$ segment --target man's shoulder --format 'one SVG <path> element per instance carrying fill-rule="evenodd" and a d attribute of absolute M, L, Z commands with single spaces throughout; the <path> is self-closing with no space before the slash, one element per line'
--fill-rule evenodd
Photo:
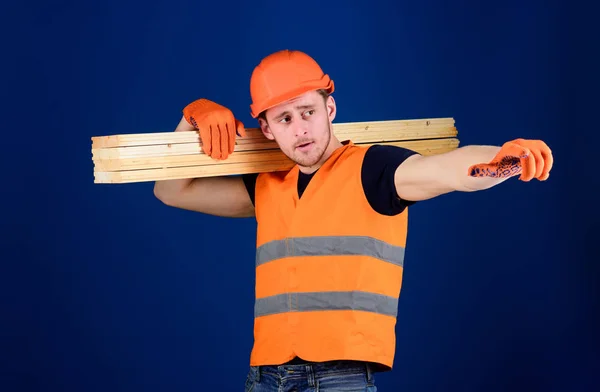
<path fill-rule="evenodd" d="M 375 145 L 366 146 L 365 149 L 363 165 L 367 170 L 371 168 L 376 169 L 380 168 L 381 166 L 398 165 L 411 156 L 419 154 L 418 152 L 401 146 L 394 145 L 374 144 Z"/>
<path fill-rule="evenodd" d="M 413 150 L 399 146 L 377 144 L 369 146 L 365 152 L 361 170 L 361 179 L 364 193 L 369 203 L 373 209 L 379 213 L 390 216 L 399 214 L 405 210 L 405 208 L 415 203 L 399 199 L 395 184 L 395 177 L 396 169 L 408 158 L 419 153 Z"/>

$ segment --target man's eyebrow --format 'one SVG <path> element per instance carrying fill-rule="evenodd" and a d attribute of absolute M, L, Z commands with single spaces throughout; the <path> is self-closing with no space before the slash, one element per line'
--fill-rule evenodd
<path fill-rule="evenodd" d="M 300 105 L 294 107 L 297 109 L 305 109 L 312 108 L 316 105 L 310 104 L 306 104 L 304 105 Z"/>

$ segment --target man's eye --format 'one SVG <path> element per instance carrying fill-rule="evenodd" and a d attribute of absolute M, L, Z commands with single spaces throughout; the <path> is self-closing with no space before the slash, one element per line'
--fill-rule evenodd
<path fill-rule="evenodd" d="M 278 122 L 289 122 L 290 118 L 289 117 L 285 117 L 283 118 Z"/>
<path fill-rule="evenodd" d="M 305 113 L 305 114 L 310 115 L 314 114 L 314 110 L 310 110 L 306 112 Z"/>

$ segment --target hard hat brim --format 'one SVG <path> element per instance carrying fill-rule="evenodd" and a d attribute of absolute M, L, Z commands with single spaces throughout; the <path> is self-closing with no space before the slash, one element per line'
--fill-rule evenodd
<path fill-rule="evenodd" d="M 252 118 L 256 118 L 264 111 L 270 109 L 298 96 L 310 91 L 322 89 L 326 90 L 329 95 L 334 92 L 334 83 L 332 79 L 330 79 L 328 75 L 324 75 L 321 79 L 311 81 L 303 83 L 296 88 L 288 91 L 286 93 L 275 96 L 266 101 L 260 102 L 260 105 L 256 104 L 250 104 L 251 114 Z"/>

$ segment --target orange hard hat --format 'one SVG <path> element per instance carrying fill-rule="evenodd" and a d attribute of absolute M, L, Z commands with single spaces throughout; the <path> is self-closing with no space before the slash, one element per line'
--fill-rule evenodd
<path fill-rule="evenodd" d="M 324 73 L 316 61 L 304 52 L 292 50 L 282 50 L 265 57 L 255 68 L 252 74 L 250 84 L 250 90 L 252 101 L 250 108 L 252 117 L 256 118 L 263 111 L 311 90 L 324 89 L 330 94 L 334 91 L 334 84 L 328 75 Z"/>

